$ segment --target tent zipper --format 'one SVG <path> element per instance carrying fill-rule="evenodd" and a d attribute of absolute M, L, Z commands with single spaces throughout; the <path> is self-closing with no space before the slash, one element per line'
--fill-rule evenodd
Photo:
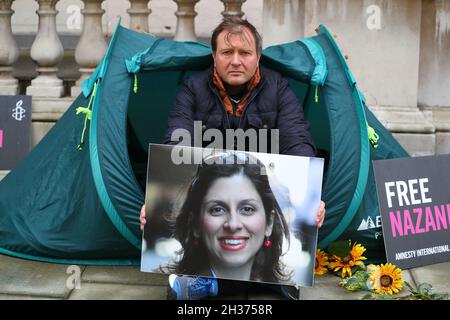
<path fill-rule="evenodd" d="M 81 113 L 85 114 L 85 119 L 81 137 L 80 144 L 77 145 L 77 150 L 80 151 L 83 149 L 85 132 L 87 128 L 87 123 L 88 119 L 90 122 L 91 118 L 92 112 L 91 108 L 93 99 L 96 93 L 97 85 L 97 81 L 94 82 L 93 90 L 90 97 L 89 102 L 87 107 L 79 107 L 75 110 L 77 115 Z"/>

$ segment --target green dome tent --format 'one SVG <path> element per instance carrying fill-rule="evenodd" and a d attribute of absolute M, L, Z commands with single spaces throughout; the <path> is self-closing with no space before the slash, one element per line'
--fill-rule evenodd
<path fill-rule="evenodd" d="M 22 163 L 6 176 L 0 184 L 0 253 L 18 257 L 42 261 L 77 264 L 129 265 L 139 264 L 141 240 L 139 225 L 139 212 L 144 199 L 144 192 L 138 181 L 145 174 L 148 142 L 161 143 L 166 127 L 167 117 L 183 78 L 210 66 L 212 61 L 210 48 L 200 43 L 180 42 L 157 38 L 123 28 L 118 24 L 104 57 L 91 77 L 82 84 L 83 92 L 62 117 Z M 311 132 L 318 148 L 327 159 L 322 198 L 327 204 L 326 221 L 319 234 L 319 247 L 325 247 L 337 239 L 352 239 L 364 244 L 368 248 L 367 257 L 373 260 L 384 260 L 383 239 L 377 234 L 382 228 L 368 221 L 376 222 L 378 207 L 371 160 L 409 156 L 367 108 L 353 76 L 333 39 L 325 27 L 320 26 L 318 36 L 264 49 L 261 64 L 280 72 L 289 79 L 292 88 L 304 106 L 305 114 L 311 125 Z M 375 148 L 376 139 L 370 142 L 368 130 L 376 130 L 379 146 Z"/>

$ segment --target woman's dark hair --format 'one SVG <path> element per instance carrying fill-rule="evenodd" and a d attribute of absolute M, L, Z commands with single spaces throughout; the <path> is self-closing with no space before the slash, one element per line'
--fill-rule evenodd
<path fill-rule="evenodd" d="M 223 20 L 214 30 L 212 34 L 211 41 L 211 47 L 213 52 L 215 53 L 217 48 L 217 39 L 220 33 L 225 30 L 229 32 L 228 33 L 225 38 L 228 42 L 230 35 L 238 35 L 243 36 L 246 29 L 251 33 L 255 41 L 256 49 L 258 56 L 262 54 L 262 39 L 260 35 L 254 26 L 246 20 L 238 17 L 228 17 Z"/>
<path fill-rule="evenodd" d="M 204 163 L 198 167 L 197 173 L 188 189 L 187 195 L 175 223 L 175 238 L 182 244 L 182 250 L 178 253 L 182 254 L 181 260 L 170 268 L 172 272 L 182 274 L 195 274 L 209 266 L 207 250 L 202 241 L 197 241 L 194 235 L 195 230 L 199 229 L 202 202 L 213 182 L 220 178 L 233 176 L 237 174 L 243 174 L 250 179 L 262 200 L 267 222 L 273 220 L 272 234 L 270 238 L 272 245 L 269 249 L 262 246 L 256 256 L 251 273 L 251 280 L 270 282 L 288 282 L 291 275 L 286 273 L 285 268 L 280 259 L 284 237 L 289 242 L 289 230 L 280 208 L 270 187 L 264 164 L 250 155 L 239 152 L 240 158 L 232 151 L 222 164 L 208 164 Z M 243 154 L 246 157 L 244 161 L 241 159 Z M 193 245 L 196 240 L 198 245 Z"/>

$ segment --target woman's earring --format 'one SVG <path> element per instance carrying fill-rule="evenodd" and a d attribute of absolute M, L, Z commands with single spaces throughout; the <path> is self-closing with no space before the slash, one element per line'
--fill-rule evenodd
<path fill-rule="evenodd" d="M 268 239 L 270 238 L 266 237 L 264 241 L 264 244 L 263 244 L 265 248 L 270 248 L 272 245 L 272 241 Z"/>

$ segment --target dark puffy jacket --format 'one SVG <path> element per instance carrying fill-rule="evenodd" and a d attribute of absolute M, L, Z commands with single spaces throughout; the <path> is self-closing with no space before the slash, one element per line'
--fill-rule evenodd
<path fill-rule="evenodd" d="M 245 130 L 250 129 L 279 129 L 279 153 L 282 154 L 313 157 L 315 153 L 315 148 L 309 132 L 309 125 L 304 116 L 303 109 L 295 95 L 288 85 L 288 81 L 277 72 L 260 66 L 261 80 L 258 86 L 254 89 L 242 114 L 239 127 Z M 190 132 L 192 146 L 194 146 L 194 121 L 202 121 L 202 130 L 214 128 L 222 131 L 225 144 L 225 129 L 230 128 L 229 121 L 217 88 L 212 81 L 212 69 L 208 69 L 185 80 L 184 85 L 176 97 L 176 102 L 170 114 L 164 143 L 173 144 L 179 143 L 171 140 L 172 132 L 176 129 L 185 129 Z M 258 151 L 270 153 L 270 142 L 268 150 L 258 150 Z M 207 141 L 201 146 L 205 147 L 212 142 Z M 270 141 L 270 132 L 268 136 Z"/>

